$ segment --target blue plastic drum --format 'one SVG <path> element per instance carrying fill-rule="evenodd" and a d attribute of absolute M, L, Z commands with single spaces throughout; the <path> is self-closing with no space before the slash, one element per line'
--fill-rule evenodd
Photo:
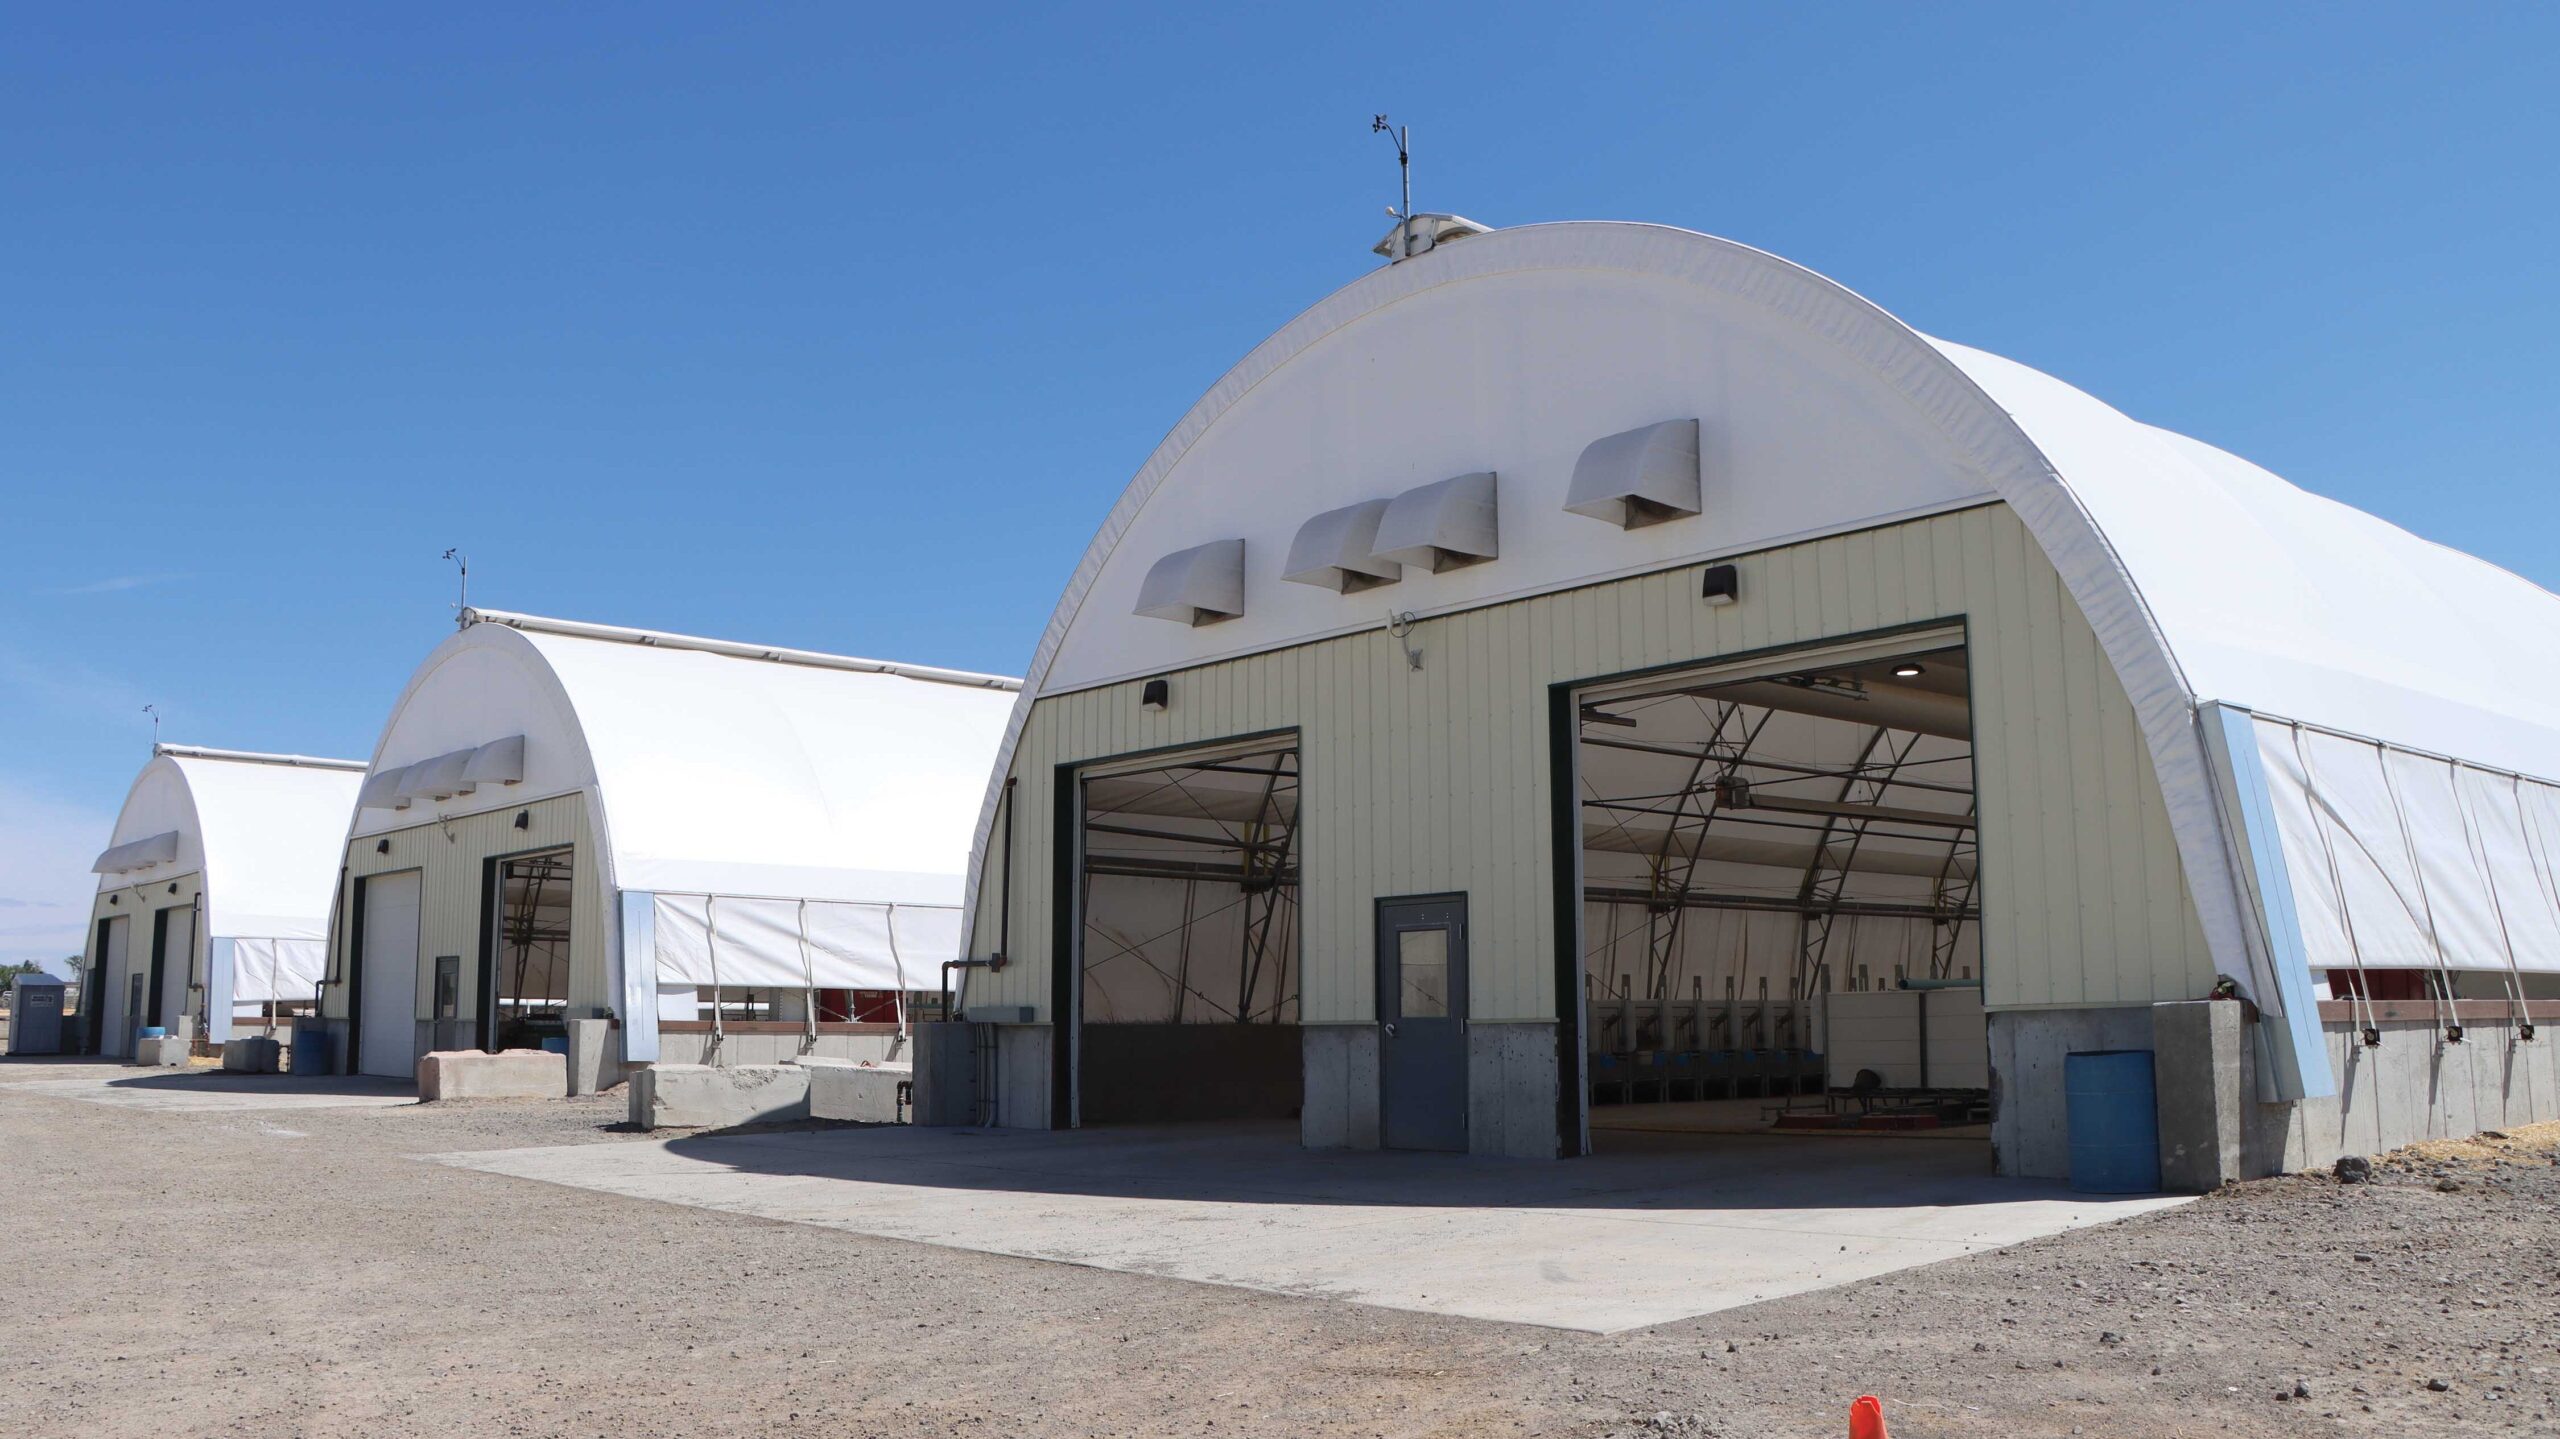
<path fill-rule="evenodd" d="M 2101 1195 L 2156 1193 L 2160 1188 L 2154 1061 L 2151 1051 L 2127 1050 L 2067 1054 L 2065 1062 L 2067 1124 L 2071 1189 Z"/>

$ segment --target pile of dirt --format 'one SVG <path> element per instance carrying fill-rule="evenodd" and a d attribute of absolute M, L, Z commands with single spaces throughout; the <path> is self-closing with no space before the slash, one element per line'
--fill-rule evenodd
<path fill-rule="evenodd" d="M 2374 1159 L 2375 1169 L 2385 1172 L 2427 1170 L 2451 1164 L 2547 1166 L 2560 1161 L 2560 1122 L 2542 1122 L 2504 1131 L 2489 1130 L 2467 1138 L 2426 1140 L 2406 1146 Z"/>

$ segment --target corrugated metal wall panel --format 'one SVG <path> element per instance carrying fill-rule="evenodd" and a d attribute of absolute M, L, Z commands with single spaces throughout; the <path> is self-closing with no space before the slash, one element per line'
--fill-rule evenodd
<path fill-rule="evenodd" d="M 347 997 L 343 981 L 351 971 L 345 910 L 354 877 L 416 869 L 422 871 L 417 1015 L 429 1018 L 435 959 L 450 954 L 462 958 L 464 1018 L 476 1017 L 483 864 L 492 857 L 567 846 L 574 846 L 576 869 L 572 892 L 569 1005 L 572 1014 L 592 1014 L 619 1005 L 606 973 L 606 904 L 582 797 L 574 793 L 358 839 L 347 856 L 348 888 L 341 892 L 333 938 L 332 983 L 325 999 L 325 1014 L 344 1017 Z M 518 812 L 527 814 L 527 829 L 513 827 Z M 375 853 L 379 840 L 389 841 L 388 854 Z"/>
<path fill-rule="evenodd" d="M 1048 698 L 1034 706 L 1015 765 L 1012 967 L 972 979 L 971 1002 L 1048 1008 L 1054 766 L 1291 727 L 1302 733 L 1303 1019 L 1356 1023 L 1372 1016 L 1369 917 L 1377 897 L 1454 890 L 1471 897 L 1474 1017 L 1484 1021 L 1552 1019 L 1554 998 L 1546 695 L 1549 685 L 1961 616 L 1969 626 L 1980 790 L 1987 999 L 1995 1007 L 2139 1003 L 2201 995 L 2213 979 L 2147 754 L 2123 691 L 2086 622 L 2013 512 L 1993 505 L 1742 557 L 1743 602 L 1714 608 L 1698 602 L 1694 566 L 1423 620 L 1411 636 L 1426 663 L 1410 671 L 1400 642 L 1384 628 L 1176 673 L 1170 712 L 1143 710 L 1136 682 Z M 999 865 L 989 863 L 978 932 L 989 946 L 998 930 Z"/>

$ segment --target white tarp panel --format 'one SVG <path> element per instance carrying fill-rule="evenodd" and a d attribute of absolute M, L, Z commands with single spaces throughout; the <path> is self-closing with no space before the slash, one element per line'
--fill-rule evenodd
<path fill-rule="evenodd" d="M 2560 833 L 2560 787 L 2259 715 L 2256 730 L 2309 964 L 2314 971 L 2374 968 L 2560 972 L 2560 884 L 2555 884 L 2549 839 Z"/>
<path fill-rule="evenodd" d="M 233 982 L 232 1001 L 235 1005 L 311 1002 L 325 970 L 326 941 L 314 939 L 234 938 L 230 943 Z"/>
<path fill-rule="evenodd" d="M 659 986 L 714 985 L 734 989 L 919 989 L 939 982 L 939 964 L 958 956 L 959 914 L 956 907 L 863 904 L 658 893 L 653 898 L 653 933 Z"/>

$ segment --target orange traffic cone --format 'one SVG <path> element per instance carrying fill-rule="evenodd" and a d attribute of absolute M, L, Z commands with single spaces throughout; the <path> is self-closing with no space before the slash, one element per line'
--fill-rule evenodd
<path fill-rule="evenodd" d="M 1867 1395 L 1856 1398 L 1851 1408 L 1849 1432 L 1850 1439 L 1889 1439 L 1881 1404 L 1875 1396 Z"/>

